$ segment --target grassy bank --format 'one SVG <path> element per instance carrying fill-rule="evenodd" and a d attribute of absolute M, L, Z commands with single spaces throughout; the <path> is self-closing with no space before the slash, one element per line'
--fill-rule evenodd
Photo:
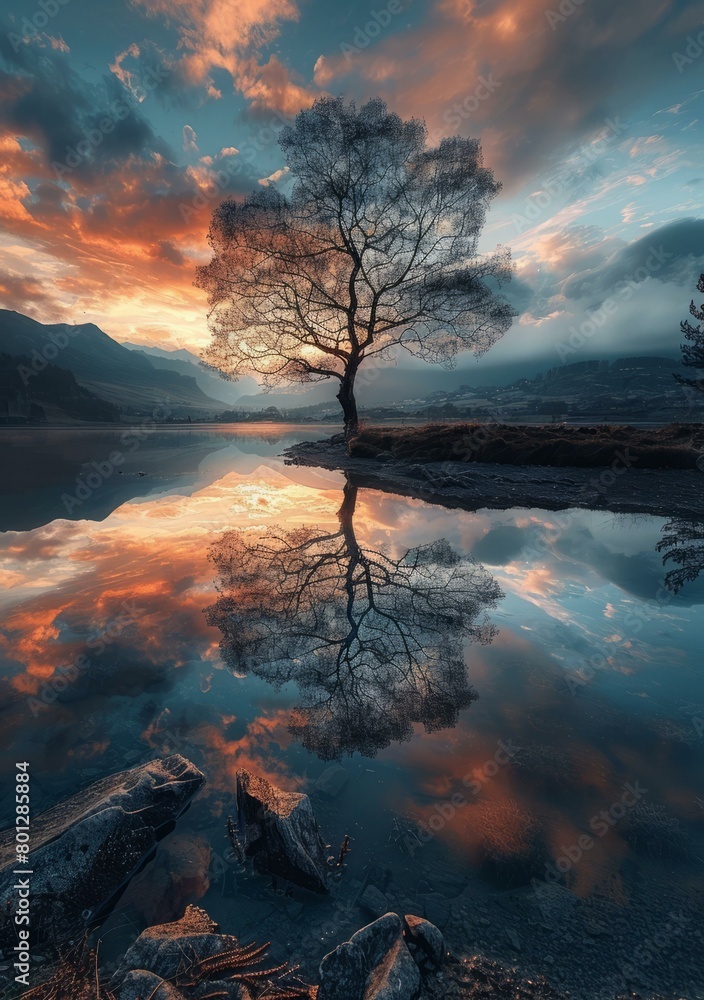
<path fill-rule="evenodd" d="M 362 458 L 398 459 L 407 462 L 475 462 L 526 465 L 581 467 L 634 466 L 638 468 L 677 469 L 697 468 L 697 460 L 704 455 L 704 424 L 673 424 L 657 428 L 638 428 L 617 425 L 575 426 L 558 424 L 532 425 L 454 423 L 450 424 L 431 424 L 419 427 L 364 427 L 350 443 L 350 456 Z"/>

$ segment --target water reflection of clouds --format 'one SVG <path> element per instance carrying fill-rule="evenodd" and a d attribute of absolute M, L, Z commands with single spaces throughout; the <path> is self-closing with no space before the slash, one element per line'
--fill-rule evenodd
<path fill-rule="evenodd" d="M 502 873 L 516 884 L 524 884 L 531 878 L 546 879 L 546 868 L 588 832 L 594 843 L 561 883 L 582 897 L 597 891 L 623 906 L 629 899 L 628 871 L 623 864 L 633 856 L 634 831 L 657 838 L 639 814 L 624 816 L 602 836 L 595 835 L 591 819 L 620 799 L 625 784 L 640 781 L 655 812 L 677 827 L 680 818 L 701 828 L 701 811 L 694 803 L 700 756 L 686 751 L 678 735 L 666 734 L 632 709 L 613 704 L 606 694 L 593 690 L 582 699 L 573 699 L 548 655 L 532 642 L 503 628 L 493 646 L 481 651 L 480 701 L 452 732 L 415 737 L 408 747 L 386 750 L 385 757 L 400 761 L 414 772 L 414 787 L 397 797 L 397 811 L 413 817 L 458 856 L 494 878 Z M 501 740 L 512 750 L 510 764 L 489 768 Z M 457 793 L 465 797 L 465 805 L 448 809 Z M 695 730 L 689 726 L 690 746 L 697 745 Z"/>
<path fill-rule="evenodd" d="M 491 647 L 468 647 L 470 678 L 481 698 L 452 731 L 416 734 L 409 743 L 382 751 L 383 759 L 401 767 L 406 791 L 396 806 L 426 822 L 468 774 L 478 776 L 502 738 L 524 747 L 523 761 L 499 770 L 461 817 L 439 835 L 464 857 L 477 861 L 526 847 L 527 831 L 539 836 L 550 859 L 579 835 L 592 814 L 618 797 L 623 782 L 641 778 L 656 802 L 693 823 L 698 819 L 692 789 L 697 787 L 701 746 L 690 718 L 677 709 L 678 698 L 702 701 L 693 603 L 701 603 L 700 591 L 686 588 L 678 599 L 658 604 L 654 596 L 664 577 L 656 547 L 661 520 L 621 525 L 599 513 L 572 512 L 564 529 L 559 516 L 535 511 L 452 511 L 361 489 L 356 521 L 361 542 L 389 545 L 395 554 L 446 537 L 451 547 L 488 565 L 507 595 L 495 614 L 501 631 Z M 225 529 L 316 524 L 335 526 L 340 497 L 338 480 L 259 463 L 254 477 L 228 472 L 192 494 L 152 497 L 123 505 L 101 523 L 57 521 L 31 532 L 0 535 L 0 558 L 12 587 L 0 643 L 11 688 L 3 690 L 5 743 L 21 746 L 44 730 L 43 745 L 32 743 L 35 767 L 48 773 L 95 768 L 106 754 L 114 771 L 125 765 L 125 747 L 141 746 L 147 754 L 178 748 L 207 769 L 210 779 L 209 810 L 226 809 L 235 767 L 246 766 L 289 788 L 300 786 L 309 757 L 292 743 L 288 727 L 294 694 L 239 680 L 220 667 L 217 631 L 206 624 L 201 608 L 216 598 L 207 547 Z M 126 600 L 144 610 L 94 662 L 97 669 L 33 720 L 23 696 L 37 692 L 58 667 L 85 651 L 86 642 L 113 622 Z M 574 868 L 575 889 L 583 894 L 602 884 L 616 897 L 624 890 L 619 880 L 630 847 L 619 825 L 596 845 L 586 865 Z M 604 671 L 575 699 L 564 681 L 565 669 L 576 669 L 601 644 L 609 651 Z"/>

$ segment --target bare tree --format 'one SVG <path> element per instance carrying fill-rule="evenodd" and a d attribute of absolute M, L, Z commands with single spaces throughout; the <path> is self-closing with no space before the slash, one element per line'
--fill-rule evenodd
<path fill-rule="evenodd" d="M 212 340 L 204 360 L 233 379 L 248 371 L 261 376 L 264 386 L 337 378 L 346 438 L 355 433 L 358 425 L 355 380 L 362 364 L 391 358 L 398 345 L 427 361 L 451 367 L 459 350 L 483 354 L 509 328 L 514 312 L 496 290 L 511 275 L 509 252 L 478 255 L 478 243 L 488 204 L 501 188 L 483 163 L 479 141 L 454 137 L 428 149 L 426 124 L 418 119 L 404 121 L 377 98 L 358 108 L 339 99 L 322 98 L 284 129 L 280 139 L 292 180 L 289 197 L 268 186 L 241 202 L 226 199 L 214 212 L 209 233 L 212 261 L 198 269 L 196 284 L 209 293 Z"/>
<path fill-rule="evenodd" d="M 358 488 L 347 483 L 337 531 L 305 527 L 255 538 L 251 532 L 228 531 L 210 550 L 219 572 L 220 599 L 204 611 L 209 624 L 218 626 L 224 636 L 220 647 L 227 663 L 236 673 L 253 673 L 277 686 L 294 681 L 302 698 L 293 714 L 290 730 L 308 748 L 327 760 L 358 751 L 370 756 L 393 741 L 411 738 L 414 723 L 421 723 L 430 731 L 455 725 L 460 711 L 476 697 L 468 681 L 463 641 L 491 642 L 495 633 L 486 613 L 504 595 L 485 568 L 456 554 L 444 540 L 410 549 L 400 557 L 359 544 L 353 520 Z"/>

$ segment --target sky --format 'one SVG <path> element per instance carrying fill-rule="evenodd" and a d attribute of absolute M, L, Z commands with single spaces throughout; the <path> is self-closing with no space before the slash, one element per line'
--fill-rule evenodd
<path fill-rule="evenodd" d="M 704 264 L 704 6 L 682 0 L 640 0 L 637 5 L 600 0 L 355 0 L 0 0 L 0 304 L 46 322 L 95 323 L 119 341 L 200 351 L 209 341 L 205 295 L 193 286 L 195 266 L 208 260 L 207 230 L 212 209 L 225 196 L 242 197 L 260 186 L 289 184 L 277 136 L 282 125 L 324 93 L 358 102 L 381 96 L 399 115 L 426 119 L 430 144 L 456 134 L 481 138 L 486 163 L 504 186 L 487 219 L 481 248 L 509 247 L 517 270 L 508 294 L 518 313 L 512 328 L 482 362 L 544 361 L 548 366 L 595 357 L 678 352 L 680 327 Z"/>

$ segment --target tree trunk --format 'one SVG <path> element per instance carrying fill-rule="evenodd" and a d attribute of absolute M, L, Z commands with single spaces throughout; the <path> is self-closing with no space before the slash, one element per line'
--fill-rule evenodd
<path fill-rule="evenodd" d="M 345 441 L 349 441 L 358 431 L 358 418 L 357 405 L 354 390 L 354 383 L 358 366 L 350 363 L 341 382 L 337 397 L 343 410 L 344 430 Z"/>

